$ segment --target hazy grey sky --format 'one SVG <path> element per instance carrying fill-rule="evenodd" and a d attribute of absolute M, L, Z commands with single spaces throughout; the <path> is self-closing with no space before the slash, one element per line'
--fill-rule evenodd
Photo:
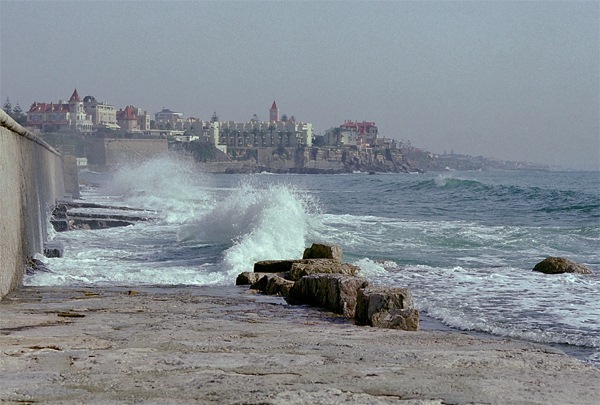
<path fill-rule="evenodd" d="M 130 103 L 154 113 L 164 107 L 206 120 L 216 111 L 221 120 L 249 120 L 254 113 L 264 120 L 274 99 L 283 113 L 314 124 L 317 134 L 348 119 L 375 121 L 382 136 L 410 141 L 416 146 L 442 154 L 445 150 L 512 160 L 527 160 L 584 169 L 600 169 L 600 36 L 599 1 L 499 1 L 495 2 L 315 1 L 20 1 L 0 0 L 0 96 L 3 103 L 7 96 L 27 110 L 32 102 L 67 100 L 76 86 L 81 96 L 92 95 L 121 109 Z"/>

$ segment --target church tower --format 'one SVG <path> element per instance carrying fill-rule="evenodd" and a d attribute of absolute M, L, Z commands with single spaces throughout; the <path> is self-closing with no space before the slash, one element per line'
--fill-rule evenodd
<path fill-rule="evenodd" d="M 275 122 L 279 121 L 279 109 L 278 109 L 276 104 L 275 101 L 274 101 L 270 110 L 269 119 L 270 122 Z"/>

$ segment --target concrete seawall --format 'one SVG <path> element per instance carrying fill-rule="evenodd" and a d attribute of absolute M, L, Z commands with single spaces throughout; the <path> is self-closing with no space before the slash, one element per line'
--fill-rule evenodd
<path fill-rule="evenodd" d="M 43 251 L 43 246 L 48 234 L 48 217 L 57 200 L 65 196 L 65 180 L 62 156 L 50 146 L 24 129 L 8 116 L 4 111 L 0 110 L 0 299 L 21 284 L 24 269 L 27 258 Z"/>

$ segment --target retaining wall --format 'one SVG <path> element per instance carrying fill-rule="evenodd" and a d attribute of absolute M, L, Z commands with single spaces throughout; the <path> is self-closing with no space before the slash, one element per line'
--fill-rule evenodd
<path fill-rule="evenodd" d="M 57 199 L 63 198 L 65 194 L 65 182 L 62 156 L 50 146 L 20 126 L 0 109 L 0 298 L 21 284 L 27 258 L 43 251 L 43 246 L 48 234 L 48 218 Z"/>

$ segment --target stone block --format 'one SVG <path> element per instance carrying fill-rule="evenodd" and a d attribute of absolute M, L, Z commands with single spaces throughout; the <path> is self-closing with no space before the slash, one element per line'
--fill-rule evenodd
<path fill-rule="evenodd" d="M 254 264 L 254 272 L 259 273 L 285 273 L 290 271 L 293 264 L 300 260 L 268 260 L 266 261 L 259 261 Z"/>
<path fill-rule="evenodd" d="M 352 276 L 356 276 L 359 271 L 359 267 L 345 263 L 343 264 L 336 260 L 332 259 L 303 259 L 293 263 L 289 272 L 289 278 L 295 281 L 299 280 L 303 277 L 311 274 L 334 273 L 342 274 Z"/>
<path fill-rule="evenodd" d="M 414 308 L 412 297 L 409 290 L 405 288 L 377 287 L 368 287 L 359 290 L 357 296 L 355 319 L 357 324 L 385 328 L 400 329 L 410 331 L 419 331 L 419 312 Z"/>
<path fill-rule="evenodd" d="M 286 300 L 291 304 L 306 304 L 323 308 L 348 317 L 354 317 L 358 290 L 368 286 L 368 282 L 366 279 L 338 274 L 311 274 L 303 277 L 293 285 Z"/>
<path fill-rule="evenodd" d="M 343 256 L 342 248 L 340 246 L 336 245 L 313 243 L 310 248 L 306 248 L 303 255 L 303 259 L 332 259 L 337 261 L 341 263 Z"/>
<path fill-rule="evenodd" d="M 258 279 L 251 285 L 250 289 L 255 289 L 265 294 L 274 295 L 281 295 L 285 297 L 289 296 L 289 292 L 295 282 L 285 279 L 284 274 L 264 273 L 265 274 L 258 273 L 257 277 Z"/>

